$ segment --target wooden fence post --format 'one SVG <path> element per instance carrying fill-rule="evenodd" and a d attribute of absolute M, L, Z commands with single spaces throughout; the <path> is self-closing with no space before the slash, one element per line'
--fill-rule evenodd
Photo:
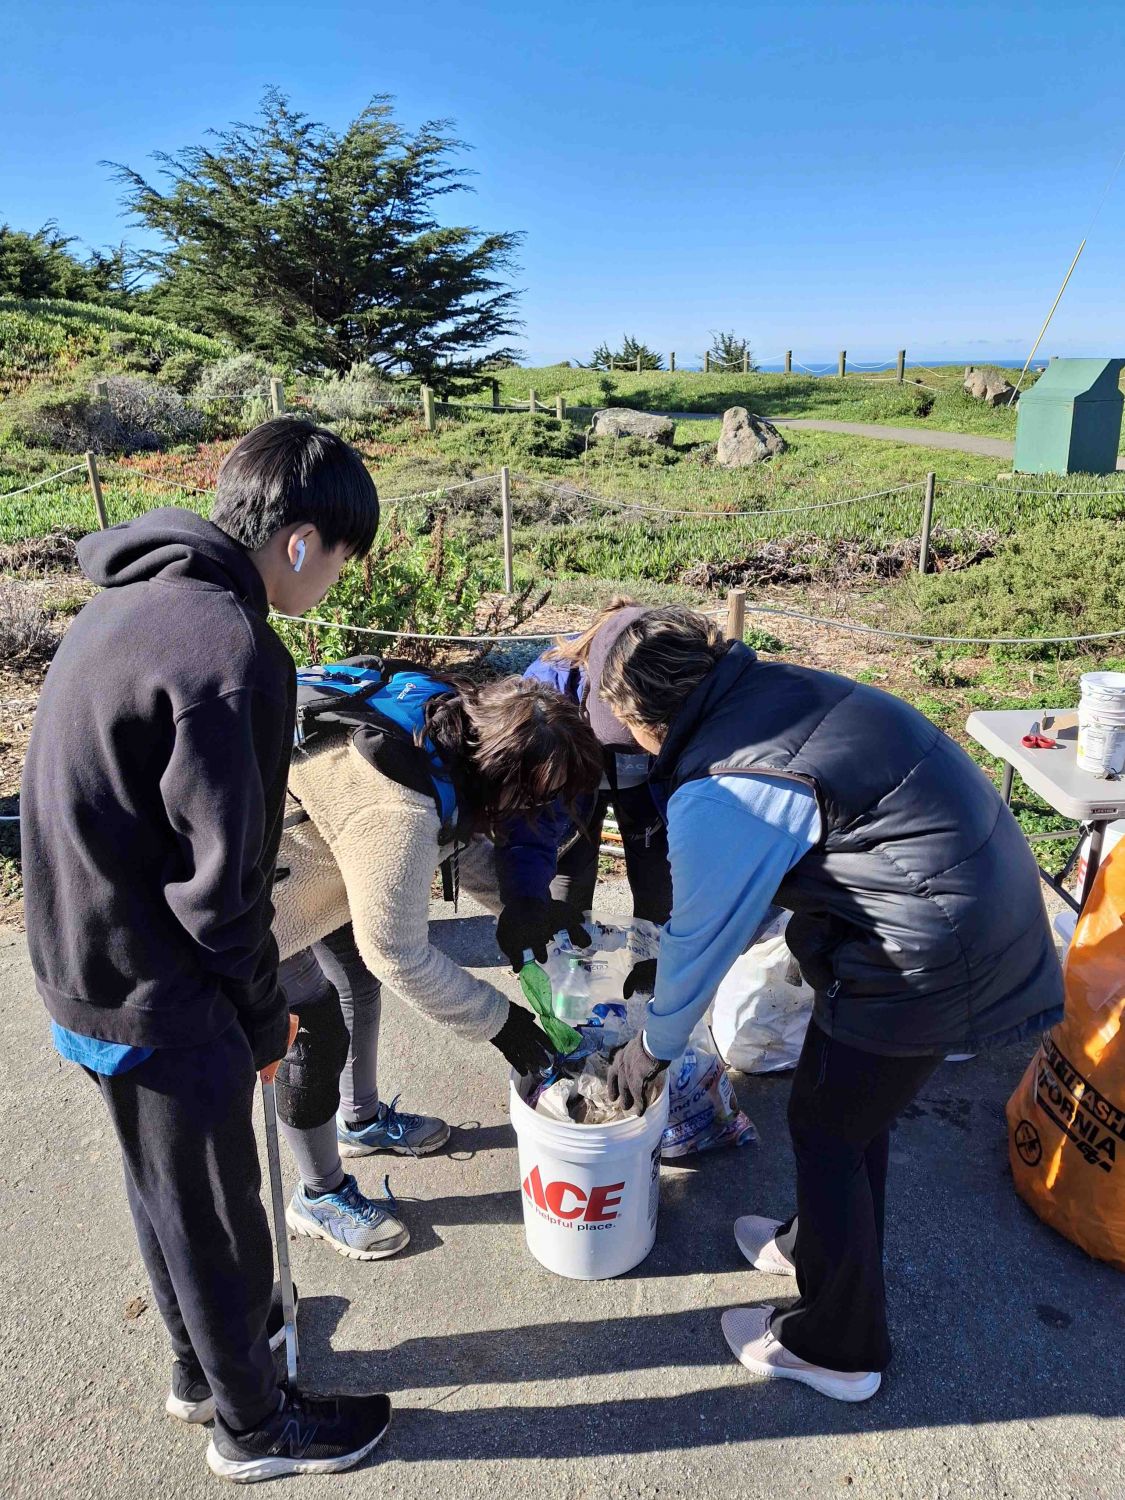
<path fill-rule="evenodd" d="M 513 548 L 512 529 L 512 511 L 510 485 L 510 471 L 508 466 L 503 466 L 500 471 L 502 520 L 502 537 L 505 593 L 511 595 L 514 591 Z"/>
<path fill-rule="evenodd" d="M 500 404 L 500 384 L 499 380 L 495 378 L 491 380 L 491 400 L 493 408 L 498 408 Z"/>
<path fill-rule="evenodd" d="M 846 350 L 841 350 L 838 359 L 838 378 L 844 378 L 846 371 Z"/>
<path fill-rule="evenodd" d="M 897 379 L 900 384 L 904 383 L 904 377 L 906 350 L 899 350 L 897 357 Z"/>
<path fill-rule="evenodd" d="M 423 385 L 420 390 L 425 430 L 432 433 L 435 429 L 436 425 L 434 392 L 429 386 Z"/>
<path fill-rule="evenodd" d="M 642 357 L 639 353 L 636 357 L 636 373 L 642 373 Z"/>
<path fill-rule="evenodd" d="M 746 590 L 742 588 L 729 588 L 727 595 L 727 617 L 726 634 L 729 639 L 742 641 L 745 633 L 745 610 Z"/>
<path fill-rule="evenodd" d="M 279 378 L 273 376 L 270 380 L 270 397 L 272 413 L 274 417 L 280 416 L 286 412 L 286 407 L 283 381 Z"/>
<path fill-rule="evenodd" d="M 704 373 L 710 373 L 710 355 L 708 351 L 704 355 Z"/>
<path fill-rule="evenodd" d="M 792 351 L 786 351 L 785 358 L 784 373 L 788 374 L 792 374 Z"/>
<path fill-rule="evenodd" d="M 566 403 L 565 396 L 561 393 L 556 396 L 556 419 L 560 421 L 564 420 L 566 415 Z"/>
<path fill-rule="evenodd" d="M 745 374 L 749 373 L 749 354 L 745 350 L 742 356 L 742 373 Z"/>
<path fill-rule="evenodd" d="M 935 494 L 936 475 L 933 471 L 926 474 L 925 491 L 919 554 L 918 572 L 923 575 L 928 569 L 930 538 Z"/>
<path fill-rule="evenodd" d="M 536 393 L 533 387 L 529 390 L 528 405 L 528 409 L 531 414 L 535 413 L 537 404 Z"/>
<path fill-rule="evenodd" d="M 95 453 L 89 450 L 85 453 L 89 482 L 100 529 L 108 529 L 109 524 L 98 472 Z"/>
<path fill-rule="evenodd" d="M 108 381 L 104 379 L 100 379 L 94 383 L 93 390 L 95 398 L 103 402 L 108 401 Z"/>
<path fill-rule="evenodd" d="M 675 361 L 676 358 L 674 350 L 669 355 L 669 372 L 674 373 L 676 368 Z"/>

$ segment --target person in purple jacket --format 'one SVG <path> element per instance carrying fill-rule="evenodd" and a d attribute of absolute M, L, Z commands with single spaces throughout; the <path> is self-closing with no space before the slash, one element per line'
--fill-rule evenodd
<path fill-rule="evenodd" d="M 662 925 L 672 910 L 672 889 L 666 826 L 648 785 L 652 758 L 604 705 L 589 695 L 589 670 L 596 670 L 621 631 L 646 610 L 627 597 L 612 598 L 585 633 L 562 641 L 531 664 L 523 676 L 543 683 L 584 706 L 603 752 L 604 770 L 600 788 L 580 806 L 578 823 L 559 810 L 546 817 L 515 823 L 496 842 L 496 866 L 502 910 L 497 929 L 498 944 L 517 971 L 529 951 L 541 962 L 547 958 L 547 944 L 557 932 L 566 931 L 573 941 L 584 946 L 590 939 L 581 922 L 593 905 L 604 819 L 612 810 L 621 834 L 634 917 Z M 650 992 L 655 978 L 655 961 L 638 964 L 626 983 L 626 998 L 636 990 Z"/>

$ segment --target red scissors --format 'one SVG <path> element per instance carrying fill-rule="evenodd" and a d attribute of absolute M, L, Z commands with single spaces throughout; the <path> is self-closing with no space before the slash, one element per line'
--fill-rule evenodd
<path fill-rule="evenodd" d="M 1022 736 L 1021 741 L 1022 746 L 1029 748 L 1040 749 L 1057 748 L 1058 741 L 1042 734 L 1040 720 L 1035 720 L 1029 731 Z"/>

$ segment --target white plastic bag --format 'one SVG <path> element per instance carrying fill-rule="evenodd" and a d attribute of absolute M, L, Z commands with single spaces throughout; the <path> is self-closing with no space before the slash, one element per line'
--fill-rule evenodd
<path fill-rule="evenodd" d="M 813 991 L 804 981 L 783 936 L 790 914 L 781 910 L 759 932 L 754 942 L 735 962 L 720 985 L 714 1004 L 712 1029 L 718 1049 L 731 1067 L 750 1074 L 787 1070 L 797 1064 L 812 1013 Z"/>
<path fill-rule="evenodd" d="M 700 1022 L 693 1031 L 684 1054 L 670 1065 L 669 1098 L 669 1122 L 662 1137 L 661 1154 L 665 1160 L 729 1145 L 740 1146 L 757 1141 L 756 1128 L 739 1106 L 726 1064 L 719 1054 L 706 1023 Z"/>

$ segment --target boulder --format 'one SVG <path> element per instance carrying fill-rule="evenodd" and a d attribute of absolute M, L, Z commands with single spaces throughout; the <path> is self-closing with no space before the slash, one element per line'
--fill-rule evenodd
<path fill-rule="evenodd" d="M 968 395 L 993 407 L 1007 405 L 1015 393 L 1015 389 L 1002 373 L 994 369 L 978 369 L 972 366 L 966 366 L 963 389 Z"/>
<path fill-rule="evenodd" d="M 780 432 L 767 420 L 740 407 L 733 407 L 724 411 L 716 458 L 717 463 L 724 467 L 742 467 L 767 460 L 784 451 L 787 445 Z"/>
<path fill-rule="evenodd" d="M 670 418 L 651 413 L 622 408 L 608 408 L 595 411 L 593 417 L 593 435 L 598 438 L 635 437 L 671 446 L 674 438 L 675 422 Z"/>

